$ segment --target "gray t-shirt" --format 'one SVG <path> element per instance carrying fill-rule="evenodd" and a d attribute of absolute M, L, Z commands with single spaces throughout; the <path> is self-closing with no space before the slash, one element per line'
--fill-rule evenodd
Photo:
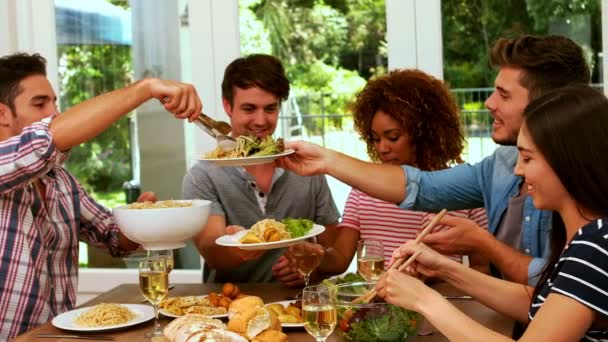
<path fill-rule="evenodd" d="M 261 210 L 255 195 L 251 190 L 251 182 L 255 179 L 239 167 L 221 167 L 208 162 L 200 161 L 190 169 L 184 178 L 182 195 L 184 199 L 206 199 L 212 201 L 210 215 L 224 215 L 228 225 L 238 225 L 248 228 L 262 219 L 269 218 L 280 220 L 287 217 L 296 218 L 308 218 L 321 225 L 337 224 L 339 219 L 339 213 L 330 192 L 325 176 L 303 177 L 288 171 L 283 172 L 279 177 L 275 177 L 267 196 L 265 213 Z M 271 269 L 284 250 L 280 249 L 268 250 L 261 258 L 248 261 L 234 268 L 222 270 L 212 269 L 206 264 L 204 278 L 204 282 L 267 282 L 273 279 Z"/>

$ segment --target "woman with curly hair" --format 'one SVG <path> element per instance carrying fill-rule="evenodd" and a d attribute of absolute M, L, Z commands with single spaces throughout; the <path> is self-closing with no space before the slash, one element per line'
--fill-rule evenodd
<path fill-rule="evenodd" d="M 364 88 L 357 96 L 352 108 L 355 128 L 367 146 L 368 154 L 373 161 L 398 165 L 407 164 L 426 170 L 436 170 L 448 168 L 450 164 L 463 162 L 460 157 L 464 144 L 464 140 L 458 108 L 446 86 L 439 80 L 419 70 L 394 70 L 387 75 L 370 80 Z M 384 247 L 384 257 L 386 265 L 390 260 L 391 253 L 404 243 L 415 238 L 422 226 L 429 218 L 430 214 L 418 211 L 404 210 L 396 204 L 374 198 L 356 189 L 352 189 L 347 200 L 335 244 L 324 251 L 324 258 L 318 270 L 324 273 L 342 273 L 347 269 L 356 252 L 358 240 L 380 240 Z M 479 226 L 487 229 L 487 217 L 483 208 L 449 212 L 453 215 L 468 218 L 476 222 Z"/>

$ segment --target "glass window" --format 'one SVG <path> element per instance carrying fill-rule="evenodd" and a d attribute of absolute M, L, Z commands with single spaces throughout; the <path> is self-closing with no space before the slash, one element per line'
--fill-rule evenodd
<path fill-rule="evenodd" d="M 386 44 L 386 8 L 384 0 L 347 1 L 307 0 L 239 0 L 241 46 L 242 54 L 267 53 L 279 57 L 285 65 L 292 88 L 290 98 L 283 104 L 279 124 L 275 135 L 288 139 L 300 139 L 314 142 L 362 159 L 368 159 L 365 146 L 353 129 L 353 122 L 346 106 L 371 76 L 385 73 L 388 67 Z M 342 209 L 350 188 L 330 178 L 330 185 L 338 207 Z"/>
<path fill-rule="evenodd" d="M 101 0 L 83 1 L 55 0 L 55 10 L 60 83 L 59 96 L 60 106 L 63 110 L 94 96 L 122 87 L 132 82 L 133 73 L 131 51 L 131 16 L 127 0 Z M 65 168 L 74 174 L 92 196 L 106 207 L 111 208 L 125 203 L 127 194 L 123 187 L 123 183 L 132 179 L 130 131 L 131 120 L 128 116 L 121 119 L 96 138 L 73 149 Z M 122 260 L 112 258 L 107 254 L 81 243 L 80 262 L 82 266 L 101 267 L 124 267 Z"/>
<path fill-rule="evenodd" d="M 464 1 L 442 1 L 444 77 L 452 88 L 460 106 L 468 137 L 468 145 L 464 159 L 470 162 L 475 162 L 492 153 L 496 146 L 491 139 L 491 118 L 482 102 L 492 93 L 496 71 L 489 64 L 489 51 L 497 39 L 502 37 L 511 38 L 523 34 L 547 35 L 552 34 L 567 36 L 583 47 L 592 71 L 592 84 L 601 89 L 602 75 L 601 64 L 602 50 L 601 0 L 581 0 L 571 1 L 539 0 L 535 1 L 517 0 L 510 1 L 492 0 L 466 0 Z"/>

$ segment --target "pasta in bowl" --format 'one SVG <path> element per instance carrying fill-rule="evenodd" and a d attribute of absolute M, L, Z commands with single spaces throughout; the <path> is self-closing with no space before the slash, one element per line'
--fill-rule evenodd
<path fill-rule="evenodd" d="M 118 226 L 123 234 L 132 241 L 142 244 L 145 250 L 159 250 L 180 248 L 185 246 L 185 242 L 197 234 L 207 224 L 211 201 L 196 199 L 194 200 L 183 200 L 161 201 L 154 203 L 147 202 L 121 206 L 113 209 L 113 215 Z"/>

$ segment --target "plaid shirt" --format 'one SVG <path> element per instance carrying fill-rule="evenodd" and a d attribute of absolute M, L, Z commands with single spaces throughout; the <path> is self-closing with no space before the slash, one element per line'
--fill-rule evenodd
<path fill-rule="evenodd" d="M 24 129 L 21 134 L 0 143 L 0 340 L 6 340 L 49 320 L 56 315 L 73 308 L 76 302 L 79 238 L 97 247 L 109 248 L 112 255 L 120 255 L 122 251 L 118 247 L 118 230 L 109 211 L 95 202 L 75 179 L 62 165 L 68 155 L 58 151 L 53 144 L 48 128 L 51 118 L 47 118 Z M 40 180 L 45 186 L 45 197 L 41 196 L 35 185 L 35 180 Z"/>

